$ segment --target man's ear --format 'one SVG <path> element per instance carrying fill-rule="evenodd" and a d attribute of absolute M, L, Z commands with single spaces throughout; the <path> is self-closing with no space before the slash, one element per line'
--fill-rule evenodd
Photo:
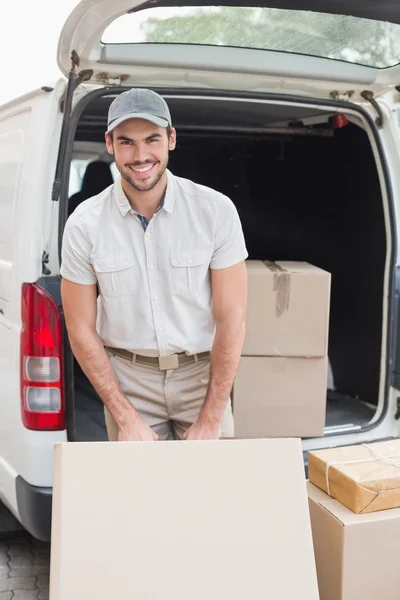
<path fill-rule="evenodd" d="M 176 145 L 176 132 L 175 128 L 172 128 L 171 133 L 169 140 L 169 150 L 172 151 L 175 149 Z"/>
<path fill-rule="evenodd" d="M 113 142 L 112 134 L 110 135 L 107 131 L 105 134 L 106 147 L 109 154 L 114 155 Z"/>

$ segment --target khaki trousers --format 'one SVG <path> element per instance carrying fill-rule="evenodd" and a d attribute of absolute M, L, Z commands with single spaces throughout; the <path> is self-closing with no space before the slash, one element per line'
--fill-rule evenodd
<path fill-rule="evenodd" d="M 207 392 L 210 373 L 210 359 L 204 360 L 183 365 L 174 370 L 162 371 L 156 367 L 138 364 L 113 354 L 108 351 L 108 355 L 115 374 L 123 392 L 131 404 L 137 411 L 145 423 L 149 425 L 158 436 L 160 440 L 167 440 L 171 430 L 175 439 L 182 439 L 183 435 L 192 424 L 197 420 Z M 222 426 L 221 437 L 234 437 L 234 429 L 231 403 L 229 399 L 225 411 Z M 118 438 L 118 426 L 111 414 L 105 406 L 105 418 L 109 440 L 115 442 Z"/>

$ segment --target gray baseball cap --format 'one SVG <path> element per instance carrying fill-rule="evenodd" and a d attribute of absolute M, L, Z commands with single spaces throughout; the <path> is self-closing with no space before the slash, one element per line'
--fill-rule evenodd
<path fill-rule="evenodd" d="M 161 127 L 172 127 L 171 115 L 167 104 L 161 96 L 152 90 L 136 88 L 132 88 L 116 97 L 110 106 L 108 114 L 108 127 L 107 132 L 109 133 L 126 120 L 137 118 L 149 121 Z"/>

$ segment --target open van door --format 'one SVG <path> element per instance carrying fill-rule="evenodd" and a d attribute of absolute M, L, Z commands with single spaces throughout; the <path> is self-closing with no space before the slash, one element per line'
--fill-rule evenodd
<path fill-rule="evenodd" d="M 269 89 L 284 87 L 286 92 L 299 91 L 299 80 L 303 82 L 303 91 L 322 97 L 331 97 L 336 85 L 342 83 L 354 95 L 367 89 L 376 95 L 400 83 L 400 12 L 394 0 L 375 0 L 371 2 L 336 0 L 254 0 L 247 2 L 232 0 L 198 2 L 191 0 L 181 0 L 178 5 L 172 0 L 83 0 L 76 7 L 66 22 L 60 36 L 58 51 L 58 65 L 66 76 L 70 72 L 72 55 L 80 70 L 93 71 L 91 82 L 135 84 L 139 76 L 155 85 L 171 80 L 172 72 L 174 83 L 183 85 L 189 80 L 191 86 L 221 87 L 221 73 L 261 75 Z"/>

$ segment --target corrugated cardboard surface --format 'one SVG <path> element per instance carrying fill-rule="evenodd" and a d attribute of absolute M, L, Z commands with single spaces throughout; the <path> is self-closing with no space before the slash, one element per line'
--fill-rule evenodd
<path fill-rule="evenodd" d="M 327 353 L 329 320 L 331 274 L 307 263 L 282 261 L 274 263 L 246 260 L 248 279 L 248 304 L 246 328 L 246 336 L 242 352 L 246 356 L 324 357 Z"/>
<path fill-rule="evenodd" d="M 400 507 L 400 440 L 391 440 L 391 441 L 320 450 L 309 452 L 308 472 L 310 481 L 356 513 L 364 513 Z"/>
<path fill-rule="evenodd" d="M 55 451 L 50 600 L 57 600 L 153 600 L 160 598 L 179 600 L 253 600 L 271 598 L 282 600 L 319 600 L 301 446 L 300 440 L 285 440 L 230 440 L 210 442 L 96 443 L 68 443 L 56 446 Z"/>
<path fill-rule="evenodd" d="M 373 513 L 357 515 L 310 483 L 308 483 L 308 494 L 319 586 L 320 600 L 398 600 L 400 596 L 400 571 L 399 567 L 400 545 L 400 509 L 393 509 Z"/>
<path fill-rule="evenodd" d="M 240 437 L 318 437 L 324 434 L 326 407 L 327 358 L 308 359 L 300 358 L 242 357 L 240 363 L 233 390 L 233 409 L 235 424 L 235 436 Z"/>

